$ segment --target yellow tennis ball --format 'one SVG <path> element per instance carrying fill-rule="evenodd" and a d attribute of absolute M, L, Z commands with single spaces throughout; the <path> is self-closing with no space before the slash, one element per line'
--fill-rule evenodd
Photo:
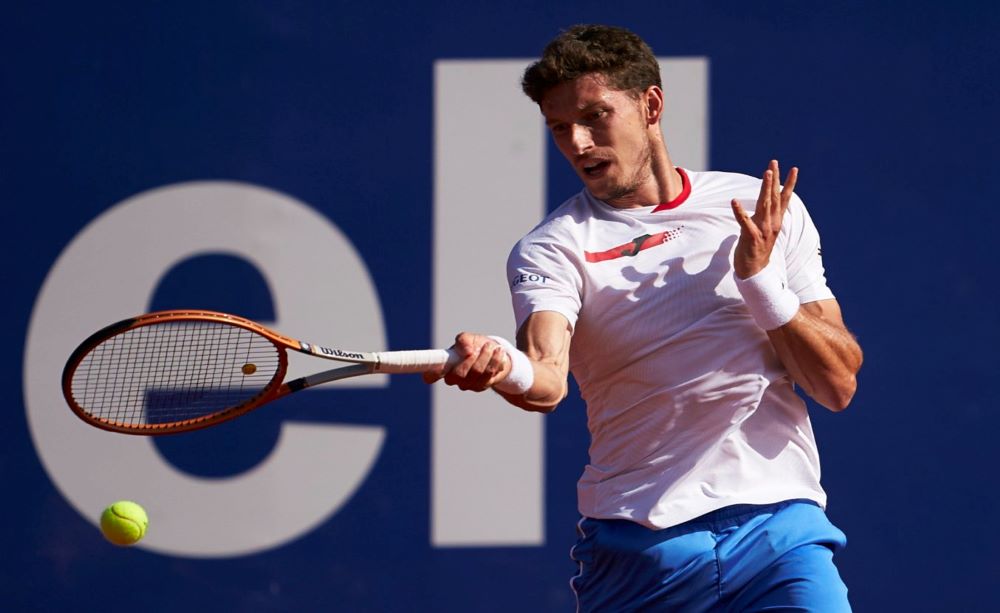
<path fill-rule="evenodd" d="M 119 546 L 130 546 L 142 539 L 147 529 L 148 519 L 146 512 L 139 504 L 131 501 L 117 501 L 106 508 L 101 515 L 100 522 L 102 533 L 109 542 Z"/>

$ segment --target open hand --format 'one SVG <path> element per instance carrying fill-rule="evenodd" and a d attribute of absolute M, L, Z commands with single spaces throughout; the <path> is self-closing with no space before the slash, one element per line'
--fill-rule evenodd
<path fill-rule="evenodd" d="M 765 267 L 768 263 L 776 241 L 797 180 L 798 170 L 795 166 L 788 172 L 783 188 L 779 182 L 779 166 L 777 160 L 772 160 L 764 174 L 756 208 L 752 216 L 745 211 L 737 200 L 733 199 L 731 205 L 735 216 L 741 227 L 740 235 L 734 254 L 734 269 L 738 278 L 743 279 L 749 278 Z"/>

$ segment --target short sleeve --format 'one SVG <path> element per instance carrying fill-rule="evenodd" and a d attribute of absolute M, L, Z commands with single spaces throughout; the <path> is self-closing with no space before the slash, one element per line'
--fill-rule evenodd
<path fill-rule="evenodd" d="M 555 241 L 543 241 L 529 236 L 517 243 L 509 255 L 507 263 L 507 277 L 511 294 L 516 326 L 518 330 L 532 313 L 542 311 L 554 311 L 566 316 L 571 328 L 575 326 L 582 304 L 581 294 L 582 278 L 570 250 L 562 247 Z"/>
<path fill-rule="evenodd" d="M 803 203 L 794 193 L 783 224 L 782 232 L 785 236 L 784 251 L 788 286 L 799 298 L 801 303 L 805 303 L 834 298 L 834 294 L 828 287 L 822 260 L 820 238 L 817 230 Z"/>

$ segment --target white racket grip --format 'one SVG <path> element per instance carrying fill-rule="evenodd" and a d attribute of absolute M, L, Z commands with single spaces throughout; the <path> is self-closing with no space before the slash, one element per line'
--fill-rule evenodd
<path fill-rule="evenodd" d="M 379 358 L 379 363 L 374 371 L 393 374 L 412 373 L 420 373 L 428 371 L 443 365 L 452 365 L 460 361 L 459 355 L 452 349 L 413 350 L 382 352 L 376 354 Z"/>

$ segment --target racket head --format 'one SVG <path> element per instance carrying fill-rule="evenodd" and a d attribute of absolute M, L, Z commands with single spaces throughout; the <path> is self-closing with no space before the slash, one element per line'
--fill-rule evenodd
<path fill-rule="evenodd" d="M 129 434 L 160 435 L 198 430 L 237 417 L 287 393 L 288 389 L 282 383 L 288 368 L 287 348 L 298 349 L 298 341 L 284 337 L 252 321 L 232 315 L 210 311 L 174 311 L 156 312 L 116 322 L 91 335 L 71 355 L 63 371 L 62 386 L 66 401 L 75 414 L 89 424 L 105 430 Z"/>

